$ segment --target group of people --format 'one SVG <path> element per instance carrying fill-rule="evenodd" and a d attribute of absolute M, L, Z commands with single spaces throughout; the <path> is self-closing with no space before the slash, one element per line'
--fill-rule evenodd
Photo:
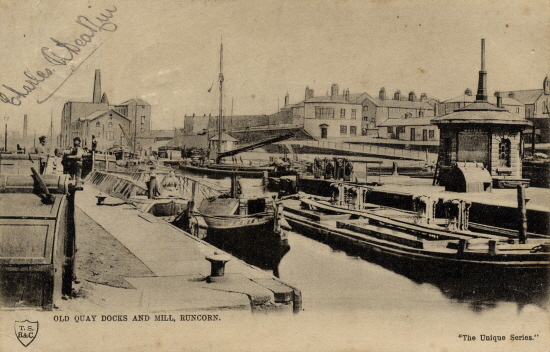
<path fill-rule="evenodd" d="M 54 153 L 50 148 L 47 147 L 47 137 L 42 135 L 39 139 L 39 144 L 35 149 L 35 153 L 39 154 L 40 172 L 42 175 L 46 169 L 48 162 L 48 158 L 56 156 L 62 156 L 62 164 L 64 169 L 64 173 L 68 173 L 73 180 L 75 180 L 75 185 L 77 188 L 81 187 L 82 159 L 84 152 L 83 148 L 81 146 L 81 141 L 79 137 L 73 138 L 73 147 L 69 150 L 61 153 L 56 149 Z"/>
<path fill-rule="evenodd" d="M 344 158 L 315 158 L 313 163 L 311 172 L 313 173 L 315 178 L 330 179 L 342 180 L 349 181 L 353 172 L 353 165 L 348 159 Z"/>

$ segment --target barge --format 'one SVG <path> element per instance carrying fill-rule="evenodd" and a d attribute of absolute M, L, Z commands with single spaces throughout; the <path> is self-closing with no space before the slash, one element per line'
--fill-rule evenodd
<path fill-rule="evenodd" d="M 297 200 L 288 199 L 284 201 L 285 217 L 293 229 L 326 242 L 342 245 L 367 258 L 373 257 L 391 262 L 398 266 L 413 268 L 423 271 L 435 271 L 462 275 L 469 274 L 505 273 L 514 275 L 533 274 L 547 283 L 550 267 L 550 236 L 531 234 L 523 241 L 511 233 L 497 231 L 475 232 L 468 229 L 468 203 L 460 200 L 449 200 L 445 205 L 445 213 L 448 217 L 434 218 L 435 204 L 429 197 L 416 197 L 417 212 L 407 211 L 365 203 L 354 210 L 319 198 L 302 196 Z"/>

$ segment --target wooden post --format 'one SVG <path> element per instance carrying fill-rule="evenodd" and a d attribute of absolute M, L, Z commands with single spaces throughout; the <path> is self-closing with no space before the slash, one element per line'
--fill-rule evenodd
<path fill-rule="evenodd" d="M 525 189 L 525 185 L 521 184 L 517 186 L 518 213 L 519 213 L 519 244 L 525 244 L 527 240 L 527 215 L 526 210 Z"/>
<path fill-rule="evenodd" d="M 194 204 L 196 200 L 195 200 L 197 188 L 197 183 L 196 181 L 192 181 L 192 190 L 191 199 Z"/>

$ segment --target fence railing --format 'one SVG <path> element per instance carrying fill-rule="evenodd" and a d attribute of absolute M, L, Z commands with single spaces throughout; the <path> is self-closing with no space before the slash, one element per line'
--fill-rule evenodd
<path fill-rule="evenodd" d="M 352 151 L 352 152 L 365 153 L 381 156 L 385 156 L 412 160 L 425 161 L 429 163 L 435 163 L 437 159 L 437 154 L 424 151 L 389 147 L 367 144 L 360 144 L 340 142 L 308 140 L 305 140 L 303 141 L 293 141 L 292 144 L 328 149 Z"/>

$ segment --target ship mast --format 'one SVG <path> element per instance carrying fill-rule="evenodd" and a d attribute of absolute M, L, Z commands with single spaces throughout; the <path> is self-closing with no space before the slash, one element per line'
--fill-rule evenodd
<path fill-rule="evenodd" d="M 220 88 L 219 86 L 220 91 L 219 104 L 218 127 L 218 156 L 222 153 L 222 142 L 223 120 L 223 83 L 224 79 L 223 74 L 223 44 L 222 42 L 220 52 L 220 69 L 219 78 Z M 219 157 L 217 158 L 217 162 L 219 162 Z"/>

